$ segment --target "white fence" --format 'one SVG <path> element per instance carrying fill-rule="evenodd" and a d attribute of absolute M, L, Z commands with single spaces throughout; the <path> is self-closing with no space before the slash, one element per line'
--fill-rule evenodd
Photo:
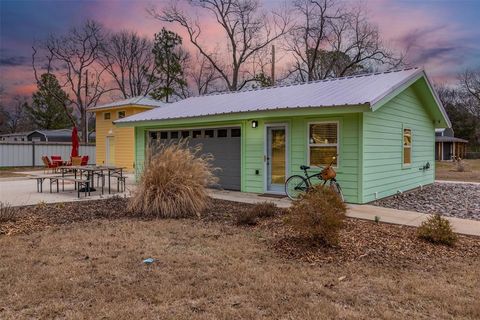
<path fill-rule="evenodd" d="M 0 142 L 0 167 L 10 167 L 33 166 L 43 166 L 42 156 L 60 155 L 65 160 L 70 159 L 71 149 L 71 143 L 57 142 L 37 142 L 30 141 L 26 142 Z M 79 155 L 89 155 L 89 164 L 95 163 L 95 144 L 80 144 Z"/>

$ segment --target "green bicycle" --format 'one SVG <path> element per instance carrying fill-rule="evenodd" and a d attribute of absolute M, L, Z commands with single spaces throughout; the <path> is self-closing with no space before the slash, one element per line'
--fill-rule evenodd
<path fill-rule="evenodd" d="M 304 171 L 305 177 L 298 175 L 293 175 L 288 178 L 285 184 L 285 191 L 288 197 L 293 200 L 298 199 L 302 194 L 307 192 L 314 185 L 311 180 L 314 178 L 322 180 L 324 186 L 328 184 L 331 189 L 338 194 L 342 201 L 344 201 L 343 193 L 339 183 L 337 182 L 336 177 L 336 173 L 332 166 L 333 163 L 336 158 L 337 157 L 333 157 L 332 162 L 327 166 L 322 169 L 320 173 L 316 173 L 311 175 L 308 174 L 309 166 L 301 165 L 300 169 Z"/>

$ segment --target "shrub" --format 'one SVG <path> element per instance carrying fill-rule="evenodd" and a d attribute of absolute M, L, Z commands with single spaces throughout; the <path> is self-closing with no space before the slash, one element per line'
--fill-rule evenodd
<path fill-rule="evenodd" d="M 179 141 L 181 142 L 151 146 L 156 152 L 152 155 L 148 155 L 144 170 L 133 196 L 129 201 L 128 210 L 135 214 L 166 218 L 178 218 L 198 215 L 207 207 L 209 199 L 206 187 L 217 182 L 217 178 L 213 174 L 214 169 L 211 163 L 213 156 L 209 154 L 200 154 L 201 146 L 189 147 L 185 140 Z"/>
<path fill-rule="evenodd" d="M 278 208 L 275 203 L 269 202 L 262 202 L 254 205 L 250 210 L 246 210 L 241 212 L 236 216 L 236 220 L 237 224 L 244 225 L 255 225 L 260 218 L 265 218 L 272 217 L 278 212 Z"/>
<path fill-rule="evenodd" d="M 439 213 L 431 216 L 426 220 L 418 227 L 417 232 L 418 237 L 422 239 L 430 242 L 435 244 L 454 245 L 457 240 L 457 236 L 454 232 L 451 225 L 449 220 L 440 216 Z"/>
<path fill-rule="evenodd" d="M 330 246 L 338 245 L 339 240 L 339 233 L 343 225 L 346 211 L 346 206 L 336 193 L 329 188 L 318 185 L 313 188 L 299 199 L 294 201 L 292 206 L 287 221 L 300 235 L 309 238 L 313 241 L 321 243 Z"/>
<path fill-rule="evenodd" d="M 462 159 L 461 158 L 457 158 L 453 161 L 455 161 L 456 167 L 456 171 L 459 172 L 464 172 L 466 171 L 464 163 Z"/>
<path fill-rule="evenodd" d="M 277 213 L 278 209 L 277 205 L 275 203 L 266 201 L 264 202 L 258 203 L 253 206 L 251 210 L 258 218 L 265 218 L 272 217 Z"/>
<path fill-rule="evenodd" d="M 246 210 L 238 213 L 236 217 L 236 223 L 240 225 L 253 225 L 257 224 L 258 218 L 257 213 L 252 210 Z"/>
<path fill-rule="evenodd" d="M 8 203 L 5 203 L 0 201 L 0 222 L 5 222 L 14 221 L 16 217 L 17 212 L 17 208 L 13 207 Z"/>

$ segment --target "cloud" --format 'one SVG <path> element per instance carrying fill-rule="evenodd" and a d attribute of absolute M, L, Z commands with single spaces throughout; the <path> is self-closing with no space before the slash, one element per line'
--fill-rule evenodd
<path fill-rule="evenodd" d="M 0 66 L 21 66 L 26 65 L 30 63 L 30 59 L 24 56 L 12 56 L 10 57 L 1 57 L 0 60 Z"/>

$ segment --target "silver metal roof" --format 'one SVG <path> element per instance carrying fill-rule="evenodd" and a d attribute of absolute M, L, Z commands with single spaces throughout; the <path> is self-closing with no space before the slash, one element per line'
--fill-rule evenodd
<path fill-rule="evenodd" d="M 243 91 L 214 94 L 188 98 L 165 106 L 137 114 L 115 121 L 117 123 L 122 123 L 196 117 L 213 115 L 294 108 L 321 107 L 372 105 L 410 80 L 425 74 L 423 69 L 415 68 L 380 73 L 376 73 L 324 80 L 292 85 L 281 86 Z"/>
<path fill-rule="evenodd" d="M 121 100 L 106 104 L 93 107 L 88 109 L 89 111 L 108 108 L 124 106 L 129 105 L 145 106 L 150 107 L 160 107 L 166 105 L 166 103 L 146 96 L 137 96 L 127 99 Z"/>

